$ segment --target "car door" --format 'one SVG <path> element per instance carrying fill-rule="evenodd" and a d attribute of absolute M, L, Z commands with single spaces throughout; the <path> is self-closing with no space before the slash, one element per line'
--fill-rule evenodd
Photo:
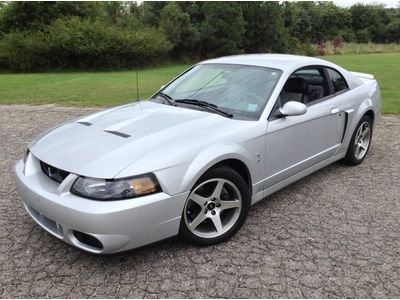
<path fill-rule="evenodd" d="M 345 114 L 338 108 L 332 86 L 328 73 L 324 67 L 313 67 L 296 71 L 288 78 L 301 78 L 307 82 L 307 95 L 301 97 L 293 93 L 282 91 L 268 121 L 266 137 L 266 178 L 264 185 L 265 189 L 297 173 L 333 156 L 341 144 L 346 121 Z M 284 101 L 301 101 L 307 105 L 307 110 L 305 114 L 297 116 L 280 117 L 276 112 L 279 107 L 284 104 L 281 102 L 283 98 L 288 98 Z"/>

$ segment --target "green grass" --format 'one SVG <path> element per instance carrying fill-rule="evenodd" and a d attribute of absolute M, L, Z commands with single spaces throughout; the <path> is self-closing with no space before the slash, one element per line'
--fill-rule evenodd
<path fill-rule="evenodd" d="M 382 112 L 387 113 L 400 114 L 400 53 L 383 53 L 381 54 L 362 54 L 344 55 L 326 56 L 321 58 L 328 60 L 341 66 L 350 71 L 354 71 L 373 74 L 379 83 L 381 91 L 382 103 Z"/>
<path fill-rule="evenodd" d="M 0 104 L 47 104 L 52 103 L 65 106 L 110 106 L 127 103 L 136 100 L 136 72 L 132 71 L 121 71 L 117 72 L 86 72 L 52 73 L 14 74 L 0 74 Z M 166 84 L 178 74 L 185 70 L 190 65 L 170 65 L 172 66 L 141 70 L 138 72 L 139 80 L 139 95 L 140 99 L 144 99 L 148 97 L 160 88 L 160 86 Z"/>
<path fill-rule="evenodd" d="M 0 104 L 45 104 L 52 103 L 65 106 L 111 106 L 130 102 L 136 99 L 135 71 L 121 71 L 119 72 L 96 72 L 17 74 L 0 74 Z M 323 58 L 338 64 L 351 71 L 370 73 L 376 77 L 380 85 L 383 103 L 382 112 L 400 114 L 400 53 L 382 53 L 380 54 L 359 54 L 327 56 Z M 161 85 L 165 84 L 175 76 L 186 69 L 190 65 L 173 65 L 165 67 L 148 69 L 139 71 L 139 90 L 141 99 L 148 97 L 157 90 Z"/>

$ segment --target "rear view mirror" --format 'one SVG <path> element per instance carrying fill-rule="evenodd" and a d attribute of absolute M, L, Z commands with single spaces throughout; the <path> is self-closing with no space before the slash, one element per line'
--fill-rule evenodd
<path fill-rule="evenodd" d="M 294 101 L 289 101 L 284 104 L 283 107 L 279 108 L 280 113 L 284 116 L 296 116 L 305 114 L 307 110 L 307 106 L 304 104 L 300 102 Z"/>

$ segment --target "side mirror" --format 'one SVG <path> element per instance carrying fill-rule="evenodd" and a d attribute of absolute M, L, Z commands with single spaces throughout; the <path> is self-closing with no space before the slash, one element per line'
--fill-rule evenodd
<path fill-rule="evenodd" d="M 304 104 L 300 102 L 294 101 L 288 101 L 282 106 L 284 107 L 279 108 L 280 113 L 284 116 L 296 116 L 305 114 L 307 110 L 307 106 Z"/>

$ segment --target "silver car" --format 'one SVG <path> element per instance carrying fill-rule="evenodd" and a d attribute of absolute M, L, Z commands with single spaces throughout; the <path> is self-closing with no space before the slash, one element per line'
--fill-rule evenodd
<path fill-rule="evenodd" d="M 380 94 L 378 84 L 372 75 L 350 72 L 332 63 L 316 58 L 288 55 L 258 54 L 225 57 L 204 61 L 195 65 L 163 87 L 148 100 L 121 106 L 70 121 L 48 131 L 29 144 L 25 157 L 14 165 L 17 185 L 27 212 L 42 227 L 56 237 L 76 247 L 94 253 L 113 253 L 149 244 L 178 234 L 188 242 L 199 245 L 210 245 L 224 241 L 236 233 L 243 224 L 251 205 L 293 182 L 338 160 L 354 165 L 361 163 L 366 156 L 371 143 L 372 132 L 380 113 Z"/>

